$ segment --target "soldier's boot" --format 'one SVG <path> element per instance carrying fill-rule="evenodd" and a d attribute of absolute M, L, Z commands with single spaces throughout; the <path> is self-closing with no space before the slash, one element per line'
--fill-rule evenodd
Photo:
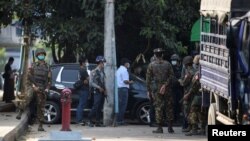
<path fill-rule="evenodd" d="M 192 127 L 191 131 L 185 134 L 186 136 L 199 135 L 198 130 L 198 126 L 199 125 L 196 124 L 192 125 Z"/>
<path fill-rule="evenodd" d="M 16 119 L 20 120 L 22 116 L 23 112 L 24 111 L 20 109 L 16 117 Z"/>
<path fill-rule="evenodd" d="M 163 133 L 163 129 L 162 126 L 158 126 L 158 128 L 157 129 L 152 131 L 152 133 Z"/>
<path fill-rule="evenodd" d="M 168 126 L 168 132 L 170 133 L 174 133 L 174 131 L 172 125 L 173 121 L 169 121 Z"/>
<path fill-rule="evenodd" d="M 189 132 L 191 129 L 191 125 L 189 124 L 187 128 L 182 130 L 182 132 Z"/>
<path fill-rule="evenodd" d="M 45 131 L 42 125 L 42 123 L 39 123 L 38 130 L 39 131 Z"/>

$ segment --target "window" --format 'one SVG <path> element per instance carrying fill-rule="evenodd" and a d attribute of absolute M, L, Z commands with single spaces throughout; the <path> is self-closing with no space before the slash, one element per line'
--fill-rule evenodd
<path fill-rule="evenodd" d="M 61 79 L 62 83 L 69 83 L 73 84 L 77 79 L 78 81 L 78 73 L 79 71 L 78 70 L 68 69 L 67 68 L 63 70 L 61 75 Z"/>
<path fill-rule="evenodd" d="M 135 90 L 146 91 L 146 86 L 145 82 L 142 81 L 144 80 L 141 80 L 138 78 L 132 75 L 130 75 L 130 79 L 134 81 L 135 82 L 130 85 L 131 89 Z"/>
<path fill-rule="evenodd" d="M 57 75 L 58 75 L 61 68 L 62 67 L 52 67 L 51 69 L 52 77 L 51 75 L 52 79 L 52 83 L 54 83 L 56 81 L 57 77 Z"/>

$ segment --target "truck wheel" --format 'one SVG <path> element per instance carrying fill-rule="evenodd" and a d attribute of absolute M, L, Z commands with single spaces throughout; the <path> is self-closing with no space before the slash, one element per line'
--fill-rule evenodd
<path fill-rule="evenodd" d="M 215 125 L 216 123 L 216 103 L 211 103 L 209 108 L 208 115 L 208 125 Z"/>

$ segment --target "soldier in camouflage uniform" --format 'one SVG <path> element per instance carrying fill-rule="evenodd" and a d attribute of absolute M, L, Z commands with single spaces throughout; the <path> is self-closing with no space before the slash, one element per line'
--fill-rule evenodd
<path fill-rule="evenodd" d="M 184 99 L 187 99 L 192 98 L 191 106 L 188 118 L 188 120 L 191 126 L 191 131 L 185 135 L 188 135 L 186 136 L 201 134 L 205 134 L 205 130 L 206 122 L 205 113 L 202 109 L 201 105 L 202 101 L 202 95 L 200 91 L 201 87 L 201 85 L 199 79 L 200 78 L 199 65 L 196 70 L 196 72 L 192 79 L 192 85 L 186 94 L 185 93 Z M 199 55 L 196 55 L 193 61 L 194 64 L 199 64 Z M 198 131 L 198 123 L 200 123 L 201 127 L 200 134 Z"/>
<path fill-rule="evenodd" d="M 45 50 L 41 48 L 38 48 L 35 53 L 35 55 L 38 60 L 38 61 L 33 63 L 30 69 L 29 69 L 27 86 L 28 94 L 25 101 L 20 108 L 22 109 L 19 111 L 23 111 L 30 102 L 32 98 L 34 95 L 37 105 L 37 118 L 39 123 L 38 130 L 39 131 L 44 131 L 44 129 L 42 125 L 44 120 L 44 114 L 45 108 L 44 110 L 46 99 L 46 93 L 48 92 L 50 85 L 50 70 L 49 65 L 45 62 L 45 58 L 46 54 Z M 21 114 L 19 113 L 16 118 L 19 119 L 21 118 Z"/>
<path fill-rule="evenodd" d="M 150 121 L 149 126 L 151 127 L 155 127 L 156 126 L 155 121 L 156 123 L 155 118 L 155 113 L 154 98 L 152 97 L 152 93 L 151 95 L 149 94 L 153 92 L 147 92 L 148 97 L 150 101 L 150 112 L 149 110 Z M 155 61 L 156 61 L 156 59 L 155 55 L 151 57 L 150 60 L 151 63 Z M 152 88 L 156 85 L 154 81 L 152 81 L 151 84 L 150 88 L 151 87 Z"/>
<path fill-rule="evenodd" d="M 156 57 L 156 61 L 151 62 L 148 67 L 146 75 L 146 79 L 147 87 L 149 94 L 149 96 L 153 98 L 154 100 L 156 120 L 158 128 L 152 133 L 163 133 L 163 127 L 162 129 L 163 123 L 163 114 L 164 108 L 166 111 L 166 115 L 168 122 L 168 131 L 169 133 L 173 133 L 174 131 L 172 127 L 172 123 L 174 119 L 173 112 L 173 101 L 171 89 L 172 81 L 174 77 L 173 69 L 171 65 L 168 61 L 163 60 L 163 53 L 164 51 L 160 48 L 154 49 L 154 53 Z M 154 86 L 152 86 L 152 82 L 156 82 Z"/>
<path fill-rule="evenodd" d="M 195 74 L 195 71 L 192 65 L 193 63 L 193 58 L 191 56 L 187 56 L 183 58 L 183 64 L 185 69 L 184 71 L 185 73 L 184 78 L 180 79 L 179 80 L 181 86 L 183 86 L 184 90 L 184 96 L 187 93 L 191 86 L 191 82 L 194 74 Z M 191 127 L 189 123 L 188 122 L 188 115 L 190 110 L 191 102 L 191 98 L 187 99 L 181 98 L 183 99 L 179 102 L 182 102 L 183 106 L 184 121 L 183 126 L 183 132 L 189 132 L 191 129 Z"/>

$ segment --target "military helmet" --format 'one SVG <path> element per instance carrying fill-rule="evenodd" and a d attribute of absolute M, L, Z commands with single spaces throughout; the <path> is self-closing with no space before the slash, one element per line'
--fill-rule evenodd
<path fill-rule="evenodd" d="M 35 54 L 36 58 L 39 54 L 43 54 L 46 55 L 46 51 L 42 48 L 37 48 L 35 52 Z"/>
<path fill-rule="evenodd" d="M 102 56 L 97 56 L 96 58 L 96 62 L 106 62 L 106 59 Z"/>
<path fill-rule="evenodd" d="M 175 54 L 174 53 L 171 57 L 171 60 L 180 60 L 180 59 L 179 55 Z"/>
<path fill-rule="evenodd" d="M 166 50 L 164 50 L 161 48 L 157 48 L 152 51 L 155 53 L 161 53 L 165 51 Z"/>
<path fill-rule="evenodd" d="M 199 64 L 200 56 L 201 55 L 196 55 L 193 60 L 194 65 L 195 64 Z"/>
<path fill-rule="evenodd" d="M 183 58 L 183 64 L 185 65 L 193 63 L 193 59 L 192 56 L 187 56 Z"/>

